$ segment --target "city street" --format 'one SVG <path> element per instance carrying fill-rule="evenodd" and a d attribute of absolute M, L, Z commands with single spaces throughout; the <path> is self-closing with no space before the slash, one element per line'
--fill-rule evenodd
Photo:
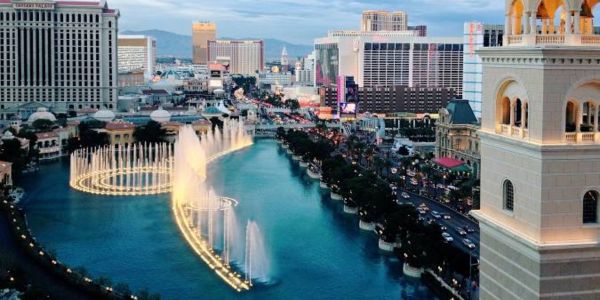
<path fill-rule="evenodd" d="M 475 257 L 479 257 L 479 242 L 480 238 L 478 225 L 473 221 L 465 216 L 451 209 L 436 201 L 408 192 L 411 197 L 408 200 L 401 197 L 401 190 L 398 194 L 398 198 L 401 203 L 407 200 L 413 203 L 417 207 L 423 203 L 425 203 L 430 210 L 425 214 L 421 214 L 419 215 L 427 220 L 433 220 L 441 226 L 445 226 L 447 228 L 446 232 L 452 236 L 454 240 L 452 243 L 462 250 L 468 253 L 472 252 Z M 458 227 L 463 228 L 466 226 L 472 228 L 476 231 L 465 236 L 460 236 L 456 229 Z M 469 239 L 477 246 L 473 250 L 468 248 L 463 242 L 464 237 Z M 431 213 L 432 211 L 436 211 L 441 215 L 449 215 L 451 219 L 444 219 L 443 217 L 436 219 Z"/>

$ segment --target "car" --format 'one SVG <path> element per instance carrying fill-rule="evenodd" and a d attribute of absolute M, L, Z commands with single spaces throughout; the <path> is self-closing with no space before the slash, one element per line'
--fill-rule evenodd
<path fill-rule="evenodd" d="M 429 208 L 425 203 L 421 203 L 419 206 L 419 208 L 423 209 L 423 210 L 427 211 L 431 210 Z"/>
<path fill-rule="evenodd" d="M 440 226 L 440 229 L 443 231 L 447 231 L 447 227 L 445 226 Z"/>
<path fill-rule="evenodd" d="M 401 195 L 404 199 L 409 199 L 410 197 L 410 195 L 408 193 L 404 192 L 402 192 Z"/>
<path fill-rule="evenodd" d="M 476 245 L 470 240 L 466 238 L 464 240 L 463 238 L 463 243 L 467 248 L 471 249 L 475 249 L 476 247 Z"/>
<path fill-rule="evenodd" d="M 474 233 L 475 231 L 475 229 L 469 226 L 465 226 L 463 227 L 467 232 L 468 233 Z"/>
<path fill-rule="evenodd" d="M 451 219 L 451 216 L 448 214 L 444 214 L 443 217 L 446 221 L 447 220 Z"/>
<path fill-rule="evenodd" d="M 452 236 L 449 236 L 451 235 L 445 232 L 444 233 L 443 231 L 442 236 L 444 239 L 446 243 L 450 243 L 454 240 Z"/>
<path fill-rule="evenodd" d="M 426 211 L 422 209 L 418 208 L 420 209 L 417 209 L 420 214 L 426 214 Z"/>
<path fill-rule="evenodd" d="M 432 211 L 431 214 L 435 219 L 441 219 L 441 215 L 435 211 Z"/>
<path fill-rule="evenodd" d="M 456 231 L 459 235 L 463 236 L 467 235 L 467 232 L 463 229 L 459 227 L 458 228 L 457 226 Z"/>

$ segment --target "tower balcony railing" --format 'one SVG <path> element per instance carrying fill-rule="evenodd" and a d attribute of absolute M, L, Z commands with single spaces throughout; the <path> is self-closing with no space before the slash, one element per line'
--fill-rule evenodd
<path fill-rule="evenodd" d="M 513 35 L 507 36 L 506 41 L 507 45 L 512 46 L 529 46 L 558 45 L 581 46 L 600 46 L 600 35 L 592 34 L 537 34 L 533 35 L 525 34 L 520 34 L 518 35 Z"/>
<path fill-rule="evenodd" d="M 508 43 L 509 45 L 520 44 L 523 42 L 523 36 L 521 35 L 510 35 L 512 36 L 508 36 Z"/>
<path fill-rule="evenodd" d="M 581 38 L 581 44 L 586 45 L 600 45 L 600 35 L 582 35 Z"/>
<path fill-rule="evenodd" d="M 535 40 L 536 45 L 557 45 L 564 44 L 565 42 L 565 36 L 563 35 L 536 35 L 536 42 Z"/>
<path fill-rule="evenodd" d="M 600 133 L 596 132 L 567 132 L 569 133 L 565 133 L 565 142 L 568 143 L 573 144 L 577 143 L 584 144 L 588 144 L 600 142 Z"/>
<path fill-rule="evenodd" d="M 499 134 L 516 138 L 529 138 L 529 129 L 518 126 L 513 126 L 506 124 L 499 124 L 498 126 L 497 124 L 496 132 Z"/>

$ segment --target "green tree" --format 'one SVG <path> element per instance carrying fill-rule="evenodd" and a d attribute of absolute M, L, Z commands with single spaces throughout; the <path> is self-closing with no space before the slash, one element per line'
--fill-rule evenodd
<path fill-rule="evenodd" d="M 299 109 L 300 107 L 299 101 L 296 99 L 289 99 L 287 100 L 286 100 L 285 104 L 290 110 L 295 111 Z"/>
<path fill-rule="evenodd" d="M 71 153 L 80 148 L 82 147 L 81 142 L 79 137 L 69 137 L 67 141 L 66 150 L 69 153 Z"/>
<path fill-rule="evenodd" d="M 151 121 L 146 124 L 147 125 L 136 127 L 134 131 L 133 136 L 138 143 L 160 143 L 166 141 L 166 131 L 161 124 L 155 121 Z"/>
<path fill-rule="evenodd" d="M 47 131 L 52 129 L 55 124 L 54 122 L 46 119 L 37 119 L 32 123 L 32 127 L 39 131 Z"/>
<path fill-rule="evenodd" d="M 235 86 L 237 88 L 231 89 L 234 91 L 241 87 L 242 88 L 244 89 L 246 95 L 253 95 L 255 92 L 256 88 L 256 77 L 252 76 L 237 76 L 237 75 L 232 77 L 233 82 L 234 80 Z"/>
<path fill-rule="evenodd" d="M 107 134 L 102 132 L 97 131 L 100 128 L 104 128 L 105 122 L 100 122 L 95 121 L 93 122 L 83 122 L 79 124 L 79 147 L 98 147 L 106 145 L 110 142 Z"/>
<path fill-rule="evenodd" d="M 398 154 L 402 156 L 406 156 L 410 155 L 410 152 L 408 148 L 404 145 L 403 146 L 399 148 L 398 153 Z"/>
<path fill-rule="evenodd" d="M 284 139 L 286 135 L 286 132 L 284 128 L 282 127 L 278 127 L 276 133 L 277 140 L 278 139 Z"/>
<path fill-rule="evenodd" d="M 224 125 L 224 123 L 220 118 L 216 117 L 212 117 L 210 120 L 210 121 L 212 124 L 212 130 L 214 131 L 217 126 L 220 129 L 222 129 Z"/>
<path fill-rule="evenodd" d="M 7 161 L 12 163 L 13 172 L 20 173 L 23 169 L 27 163 L 27 155 L 26 151 L 21 148 L 21 142 L 17 139 L 12 139 L 10 140 L 5 140 L 0 147 L 0 160 Z"/>

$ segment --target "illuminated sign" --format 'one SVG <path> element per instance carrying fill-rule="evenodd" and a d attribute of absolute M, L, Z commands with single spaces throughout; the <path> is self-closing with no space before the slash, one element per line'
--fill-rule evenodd
<path fill-rule="evenodd" d="M 221 78 L 221 71 L 219 70 L 211 70 L 210 73 L 211 73 L 210 77 L 213 78 Z"/>
<path fill-rule="evenodd" d="M 343 103 L 342 107 L 341 105 L 342 113 L 347 114 L 355 114 L 357 110 L 357 103 Z"/>
<path fill-rule="evenodd" d="M 47 10 L 54 9 L 54 2 L 31 1 L 20 1 L 16 2 L 17 1 L 13 2 L 13 8 L 18 9 L 36 9 Z"/>

